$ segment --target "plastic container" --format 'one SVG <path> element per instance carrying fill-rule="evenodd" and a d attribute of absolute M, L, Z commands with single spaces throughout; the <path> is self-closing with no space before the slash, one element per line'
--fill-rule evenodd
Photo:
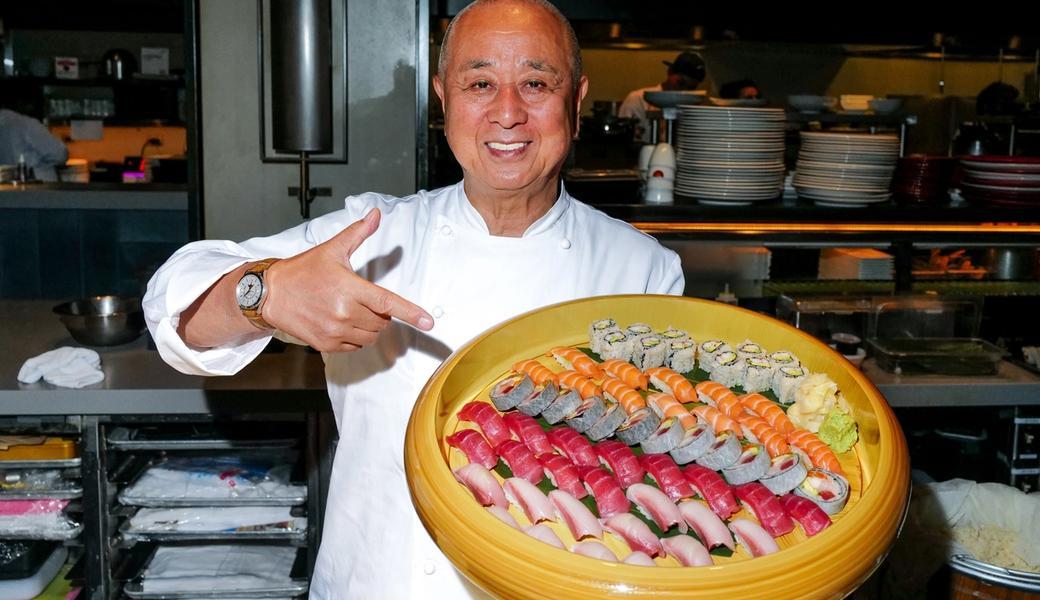
<path fill-rule="evenodd" d="M 862 338 L 867 336 L 874 307 L 870 298 L 859 296 L 849 296 L 831 297 L 825 296 L 800 298 L 784 295 L 777 301 L 777 317 L 821 340 L 830 340 L 835 333 L 850 334 Z"/>
<path fill-rule="evenodd" d="M 35 597 L 43 591 L 57 574 L 66 560 L 68 553 L 64 547 L 57 547 L 52 550 L 49 556 L 34 573 L 27 577 L 19 579 L 0 580 L 0 598 L 15 600 L 29 600 Z"/>
<path fill-rule="evenodd" d="M 898 374 L 936 374 L 966 376 L 978 376 L 995 374 L 1000 361 L 1006 353 L 1004 350 L 984 340 L 976 338 L 871 338 L 867 341 L 872 350 L 878 365 L 885 370 Z"/>
<path fill-rule="evenodd" d="M 58 544 L 52 542 L 21 540 L 0 541 L 0 581 L 15 579 L 23 579 L 31 576 L 38 571 L 41 565 L 51 554 Z"/>
<path fill-rule="evenodd" d="M 37 461 L 66 460 L 78 457 L 78 446 L 75 440 L 63 438 L 48 437 L 41 443 L 10 445 L 5 449 L 0 449 L 0 467 L 4 466 L 4 461 Z"/>

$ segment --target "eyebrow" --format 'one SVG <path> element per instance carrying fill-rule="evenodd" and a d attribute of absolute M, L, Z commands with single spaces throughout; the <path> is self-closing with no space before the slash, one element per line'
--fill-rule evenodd
<path fill-rule="evenodd" d="M 550 73 L 555 75 L 559 75 L 559 69 L 544 61 L 536 59 L 527 59 L 523 61 L 523 65 L 537 71 Z M 493 66 L 493 62 L 488 59 L 474 59 L 467 62 L 463 65 L 463 71 L 476 70 Z"/>
<path fill-rule="evenodd" d="M 485 59 L 475 59 L 471 60 L 464 64 L 463 70 L 474 70 L 492 66 L 492 61 Z"/>

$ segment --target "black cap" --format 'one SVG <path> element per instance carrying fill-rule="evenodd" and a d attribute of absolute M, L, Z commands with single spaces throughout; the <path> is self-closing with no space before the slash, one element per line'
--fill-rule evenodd
<path fill-rule="evenodd" d="M 705 74 L 705 66 L 701 57 L 694 52 L 684 51 L 677 56 L 675 60 L 671 62 L 667 61 L 661 61 L 669 67 L 669 72 L 678 74 L 685 75 L 699 82 L 703 81 Z"/>

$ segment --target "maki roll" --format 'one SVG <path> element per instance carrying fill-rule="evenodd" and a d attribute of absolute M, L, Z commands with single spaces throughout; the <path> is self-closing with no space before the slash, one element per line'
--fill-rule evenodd
<path fill-rule="evenodd" d="M 785 350 L 769 353 L 768 358 L 772 366 L 777 370 L 782 367 L 789 366 L 797 366 L 801 363 L 793 354 Z"/>
<path fill-rule="evenodd" d="M 713 360 L 709 372 L 712 380 L 728 388 L 736 386 L 742 383 L 744 372 L 744 367 L 743 362 L 737 353 L 732 351 L 725 351 L 717 354 Z"/>
<path fill-rule="evenodd" d="M 668 342 L 668 349 L 666 363 L 671 369 L 680 373 L 684 373 L 692 371 L 695 367 L 696 345 L 694 341 L 689 339 L 685 339 Z"/>
<path fill-rule="evenodd" d="M 847 502 L 849 494 L 849 484 L 845 478 L 831 471 L 815 468 L 810 470 L 800 485 L 795 488 L 793 493 L 798 496 L 804 497 L 814 502 L 826 513 L 832 516 L 842 510 Z"/>
<path fill-rule="evenodd" d="M 566 419 L 566 424 L 579 433 L 584 433 L 594 425 L 606 412 L 606 406 L 602 398 L 598 396 L 583 399 L 581 403 Z"/>
<path fill-rule="evenodd" d="M 630 325 L 623 330 L 629 337 L 630 339 L 637 340 L 641 339 L 643 337 L 653 334 L 653 329 L 650 325 L 643 323 L 635 323 Z"/>
<path fill-rule="evenodd" d="M 594 441 L 598 441 L 606 438 L 613 434 L 626 420 L 627 416 L 624 410 L 617 404 L 611 404 L 606 409 L 603 415 L 588 429 L 584 433 L 590 439 Z"/>
<path fill-rule="evenodd" d="M 669 417 L 661 421 L 657 429 L 647 438 L 640 442 L 640 446 L 644 453 L 649 454 L 661 454 L 669 451 L 676 447 L 684 438 L 685 431 L 680 421 L 677 419 Z"/>
<path fill-rule="evenodd" d="M 787 405 L 794 403 L 796 392 L 809 375 L 808 371 L 801 365 L 781 367 L 773 374 L 772 388 L 780 403 Z"/>
<path fill-rule="evenodd" d="M 606 318 L 595 321 L 591 324 L 589 330 L 590 349 L 597 354 L 601 354 L 603 338 L 611 331 L 618 330 L 617 324 L 615 320 L 610 318 Z"/>
<path fill-rule="evenodd" d="M 701 369 L 710 373 L 715 356 L 720 353 L 730 350 L 729 346 L 721 340 L 709 340 L 702 343 L 699 348 L 698 355 L 698 364 Z"/>
<path fill-rule="evenodd" d="M 759 345 L 749 340 L 745 340 L 734 349 L 742 358 L 755 357 L 765 357 L 765 350 Z"/>
<path fill-rule="evenodd" d="M 663 366 L 667 355 L 667 344 L 659 337 L 655 335 L 647 335 L 633 342 L 633 352 L 631 358 L 632 363 L 638 368 L 642 370 Z"/>
<path fill-rule="evenodd" d="M 710 426 L 705 423 L 701 423 L 686 431 L 682 440 L 670 452 L 671 457 L 679 464 L 687 464 L 705 455 L 711 448 L 715 441 L 715 436 Z"/>
<path fill-rule="evenodd" d="M 631 360 L 633 349 L 633 344 L 629 336 L 620 330 L 613 330 L 604 335 L 598 354 L 605 360 L 610 359 L 616 359 L 626 361 Z"/>
<path fill-rule="evenodd" d="M 799 486 L 806 477 L 807 471 L 801 460 L 793 454 L 789 453 L 774 457 L 766 474 L 760 478 L 760 482 L 776 495 L 784 495 Z"/>
<path fill-rule="evenodd" d="M 570 415 L 582 405 L 582 400 L 580 394 L 575 390 L 563 390 L 557 396 L 541 413 L 542 417 L 552 426 L 562 421 Z"/>
<path fill-rule="evenodd" d="M 707 453 L 696 460 L 698 465 L 714 470 L 721 470 L 734 464 L 740 459 L 742 452 L 741 446 L 736 437 L 732 432 L 724 431 L 717 435 L 715 440 Z"/>
<path fill-rule="evenodd" d="M 736 463 L 729 467 L 722 469 L 723 476 L 730 485 L 739 485 L 757 480 L 767 473 L 770 466 L 769 456 L 764 447 L 758 443 L 744 448 Z"/>
<path fill-rule="evenodd" d="M 514 373 L 496 384 L 490 392 L 489 396 L 495 408 L 502 412 L 513 409 L 535 392 L 535 384 L 527 374 L 518 374 Z"/>
<path fill-rule="evenodd" d="M 537 390 L 530 396 L 515 408 L 526 415 L 534 417 L 538 415 L 556 399 L 558 395 L 558 389 L 553 381 L 549 381 L 539 390 Z"/>
<path fill-rule="evenodd" d="M 633 412 L 617 429 L 615 432 L 617 439 L 629 446 L 640 443 L 652 436 L 657 429 L 661 419 L 654 412 L 647 408 L 643 408 Z"/>
<path fill-rule="evenodd" d="M 749 393 L 770 390 L 773 371 L 768 360 L 761 357 L 749 357 L 744 359 L 744 371 L 742 388 Z"/>
<path fill-rule="evenodd" d="M 689 334 L 685 331 L 671 327 L 662 332 L 658 333 L 659 336 L 667 342 L 675 342 L 679 341 L 690 340 Z"/>

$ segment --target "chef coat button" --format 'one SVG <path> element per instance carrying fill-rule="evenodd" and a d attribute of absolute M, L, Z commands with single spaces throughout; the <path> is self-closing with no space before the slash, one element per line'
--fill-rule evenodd
<path fill-rule="evenodd" d="M 441 228 L 441 233 L 445 236 L 450 236 L 452 233 L 452 228 L 448 225 L 443 225 Z"/>
<path fill-rule="evenodd" d="M 436 318 L 441 318 L 444 314 L 444 310 L 439 306 L 435 306 L 432 312 L 432 315 Z"/>
<path fill-rule="evenodd" d="M 436 567 L 435 563 L 431 560 L 427 560 L 424 564 L 423 570 L 426 575 L 432 575 L 436 572 Z"/>
<path fill-rule="evenodd" d="M 565 250 L 569 249 L 571 248 L 571 244 L 570 240 L 566 239 L 562 239 L 560 242 L 560 247 Z"/>

